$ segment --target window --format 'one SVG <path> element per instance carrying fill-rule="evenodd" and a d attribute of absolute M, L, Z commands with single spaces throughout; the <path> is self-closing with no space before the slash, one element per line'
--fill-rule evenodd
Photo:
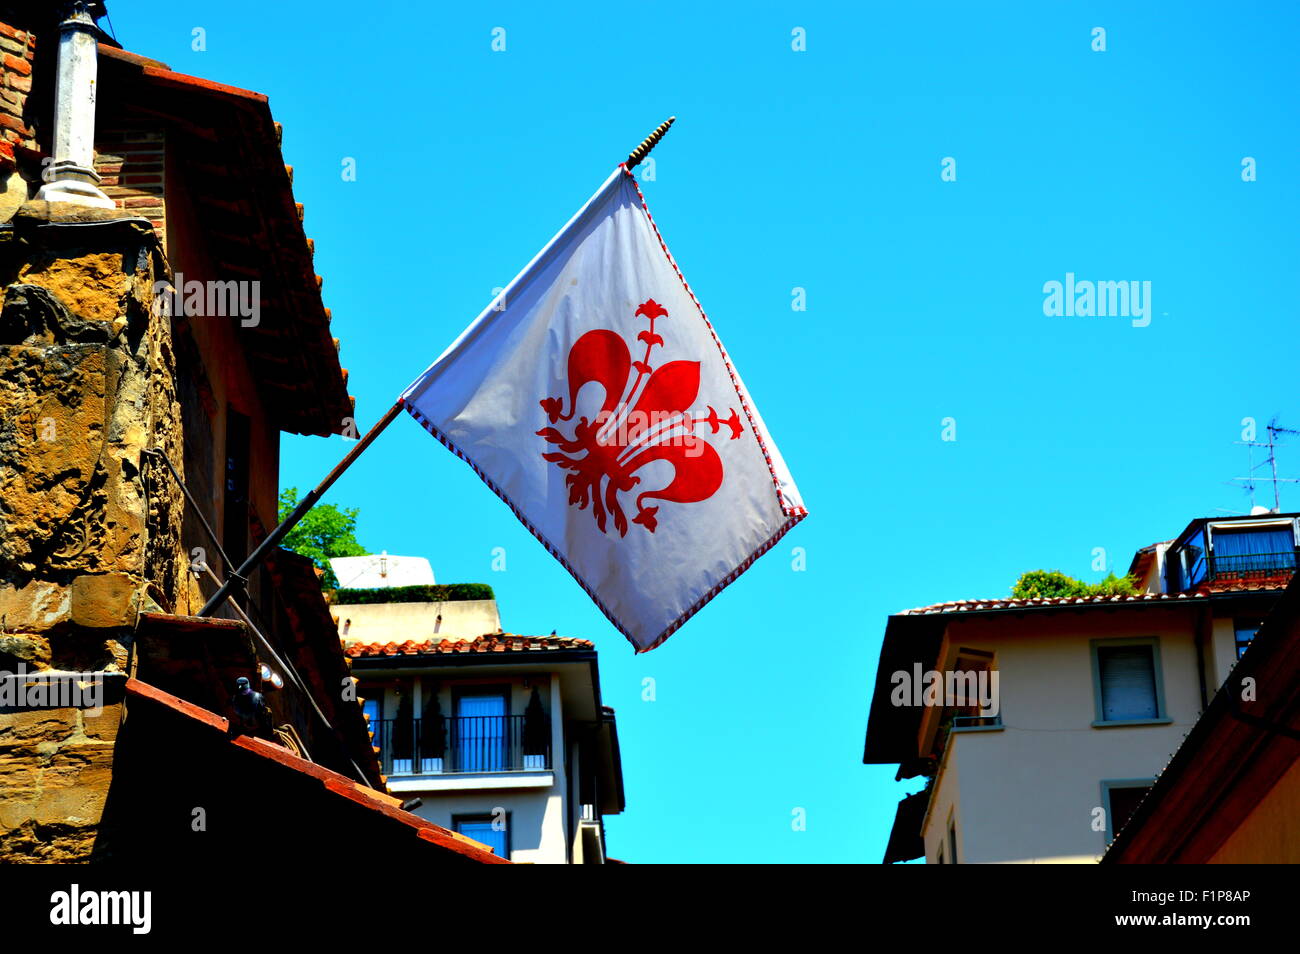
<path fill-rule="evenodd" d="M 1266 576 L 1295 568 L 1295 541 L 1292 527 L 1253 529 L 1214 529 L 1212 537 L 1212 565 L 1216 577 L 1247 577 Z"/>
<path fill-rule="evenodd" d="M 369 727 L 376 735 L 376 742 L 380 733 L 381 709 L 381 699 L 377 698 L 365 698 L 363 704 L 363 711 L 369 718 Z M 375 692 L 382 693 L 382 690 L 375 690 Z"/>
<path fill-rule="evenodd" d="M 957 845 L 957 839 L 955 823 L 955 816 L 949 816 L 947 835 L 948 854 L 951 860 L 950 863 L 955 864 L 959 863 Z"/>
<path fill-rule="evenodd" d="M 1234 625 L 1236 658 L 1240 659 L 1253 639 L 1261 625 L 1261 620 L 1235 620 Z"/>
<path fill-rule="evenodd" d="M 507 750 L 506 739 L 508 700 L 506 693 L 501 691 L 479 691 L 457 695 L 456 701 L 456 738 L 457 770 L 463 772 L 486 772 L 501 771 L 507 768 Z"/>
<path fill-rule="evenodd" d="M 499 813 L 493 814 L 453 816 L 453 830 L 487 846 L 498 856 L 509 859 L 510 855 L 509 838 L 510 821 L 508 813 Z"/>
<path fill-rule="evenodd" d="M 1174 562 L 1169 566 L 1169 574 L 1172 585 L 1169 589 L 1173 592 L 1184 591 L 1205 580 L 1207 569 L 1205 559 L 1205 534 L 1203 529 L 1198 529 L 1176 553 Z"/>
<path fill-rule="evenodd" d="M 1164 711 L 1158 645 L 1155 639 L 1092 640 L 1092 654 L 1096 715 L 1093 726 L 1161 722 L 1170 722 Z"/>
<path fill-rule="evenodd" d="M 1115 836 L 1129 820 L 1139 804 L 1149 791 L 1153 780 L 1149 779 L 1127 779 L 1102 781 L 1103 808 L 1106 814 L 1106 827 L 1105 836 L 1107 845 L 1113 841 Z"/>
<path fill-rule="evenodd" d="M 983 650 L 963 648 L 958 651 L 954 666 L 953 688 L 957 698 L 948 701 L 953 705 L 951 712 L 951 727 L 953 731 L 964 731 L 1002 728 L 998 688 L 993 654 Z"/>

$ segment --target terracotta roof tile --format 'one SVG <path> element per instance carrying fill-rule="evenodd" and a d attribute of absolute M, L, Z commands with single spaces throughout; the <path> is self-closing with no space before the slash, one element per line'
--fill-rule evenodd
<path fill-rule="evenodd" d="M 530 636 L 505 633 L 483 635 L 472 640 L 448 638 L 418 642 L 410 640 L 400 643 L 393 641 L 387 643 L 375 642 L 366 643 L 358 642 L 345 643 L 344 652 L 349 657 L 456 654 L 475 653 L 530 652 L 594 648 L 594 643 L 589 640 L 571 637 L 545 636 Z"/>
<path fill-rule="evenodd" d="M 230 744 L 276 764 L 286 770 L 315 778 L 324 790 L 353 802 L 406 828 L 414 836 L 472 860 L 484 863 L 510 863 L 476 841 L 401 809 L 401 799 L 360 784 L 338 773 L 299 757 L 283 747 L 257 737 L 240 735 L 228 740 Z M 127 695 L 159 705 L 207 730 L 228 735 L 228 719 L 132 677 L 126 683 Z"/>
<path fill-rule="evenodd" d="M 1159 594 L 1145 593 L 1132 596 L 1117 596 L 1102 595 L 1079 597 L 1037 598 L 1003 598 L 949 601 L 903 611 L 897 615 L 906 616 L 948 614 L 1003 610 L 1110 604 L 1109 605 L 1171 603 L 1205 597 L 1211 593 L 1280 591 L 1286 587 L 1286 581 L 1265 580 L 1258 583 L 1220 584 L 1178 594 Z"/>
<path fill-rule="evenodd" d="M 200 196 L 198 225 L 211 236 L 210 246 L 220 251 L 216 267 L 261 276 L 263 294 L 274 301 L 277 320 L 264 322 L 246 335 L 255 364 L 254 376 L 265 392 L 264 399 L 282 431 L 312 434 L 344 433 L 356 407 L 338 358 L 338 342 L 328 334 L 331 319 L 321 297 L 323 279 L 314 272 L 314 246 L 304 232 L 305 207 L 293 197 L 292 168 L 283 161 L 281 124 L 273 120 L 266 95 L 173 71 L 160 62 L 100 43 L 102 106 L 108 120 L 116 109 L 129 116 L 131 108 L 145 107 L 176 131 L 176 155 L 184 159 L 184 174 L 194 195 Z M 251 218 L 244 202 L 234 204 L 235 214 L 247 217 L 251 244 L 216 239 L 217 231 L 204 225 L 204 217 L 222 208 L 222 197 L 235 195 L 253 206 Z M 214 154 L 205 146 L 187 143 L 195 123 L 216 134 L 223 147 Z"/>

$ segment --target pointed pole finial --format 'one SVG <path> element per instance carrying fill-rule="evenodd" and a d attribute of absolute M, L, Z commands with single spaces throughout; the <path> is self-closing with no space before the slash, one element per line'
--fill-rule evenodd
<path fill-rule="evenodd" d="M 629 171 L 642 162 L 663 137 L 674 122 L 676 117 L 672 116 L 660 125 L 629 154 L 626 164 Z"/>

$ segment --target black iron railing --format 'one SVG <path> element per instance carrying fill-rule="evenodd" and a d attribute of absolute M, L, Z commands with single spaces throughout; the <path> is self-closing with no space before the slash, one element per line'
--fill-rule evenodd
<path fill-rule="evenodd" d="M 1273 553 L 1228 555 L 1219 555 L 1211 554 L 1208 559 L 1209 580 L 1266 578 L 1284 575 L 1294 572 L 1296 567 L 1296 551 Z"/>
<path fill-rule="evenodd" d="M 515 772 L 549 770 L 551 766 L 550 719 L 519 716 L 481 716 L 371 721 L 370 725 L 374 735 L 374 744 L 379 747 L 382 772 L 390 776 Z"/>

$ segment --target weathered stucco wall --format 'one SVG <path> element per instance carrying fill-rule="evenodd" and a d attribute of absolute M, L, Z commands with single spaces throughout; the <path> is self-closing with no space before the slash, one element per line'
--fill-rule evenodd
<path fill-rule="evenodd" d="M 436 639 L 472 639 L 501 630 L 501 623 L 496 600 L 465 600 L 444 602 L 410 603 L 338 604 L 330 608 L 339 621 L 340 633 L 346 643 L 363 642 L 402 643 L 408 640 L 419 642 Z"/>

